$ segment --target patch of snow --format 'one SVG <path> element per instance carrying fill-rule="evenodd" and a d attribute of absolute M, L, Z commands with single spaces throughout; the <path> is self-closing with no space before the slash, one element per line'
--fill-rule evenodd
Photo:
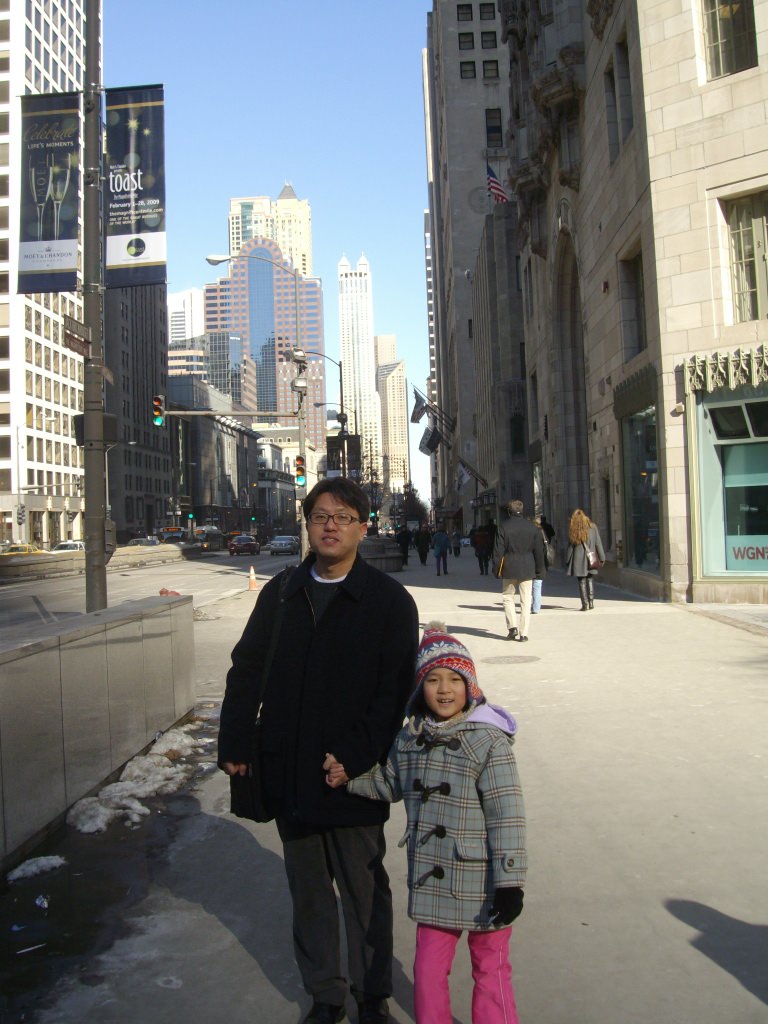
<path fill-rule="evenodd" d="M 59 856 L 44 856 L 29 859 L 7 874 L 7 881 L 12 882 L 31 877 L 50 871 L 65 865 L 67 863 L 65 859 Z"/>
<path fill-rule="evenodd" d="M 67 815 L 67 824 L 86 834 L 102 832 L 115 820 L 123 818 L 126 825 L 135 825 L 151 812 L 140 800 L 160 794 L 168 794 L 178 791 L 195 772 L 195 767 L 170 762 L 175 759 L 191 753 L 210 742 L 190 735 L 200 726 L 196 724 L 189 724 L 162 734 L 147 755 L 138 756 L 127 763 L 118 782 L 105 786 L 96 797 L 88 797 L 76 802 Z"/>

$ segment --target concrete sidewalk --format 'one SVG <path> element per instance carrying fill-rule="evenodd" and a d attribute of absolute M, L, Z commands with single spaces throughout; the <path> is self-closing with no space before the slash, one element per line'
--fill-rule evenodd
<path fill-rule="evenodd" d="M 767 733 L 768 619 L 765 609 L 715 606 L 693 609 L 642 601 L 598 584 L 594 612 L 580 613 L 575 581 L 553 572 L 544 583 L 544 611 L 533 618 L 528 644 L 506 643 L 498 580 L 481 575 L 466 548 L 440 579 L 413 556 L 400 578 L 417 600 L 421 623 L 441 618 L 471 648 L 485 695 L 513 710 L 519 721 L 518 757 L 528 811 L 530 866 L 524 910 L 513 937 L 513 967 L 522 1024 L 763 1024 L 768 1018 L 768 896 Z M 227 781 L 206 756 L 188 792 L 152 801 L 153 817 L 133 832 L 115 824 L 104 836 L 57 835 L 40 852 L 66 855 L 69 868 L 13 886 L 3 899 L 42 949 L 18 956 L 18 936 L 0 1004 L 0 1022 L 148 1024 L 179 1020 L 296 1024 L 309 1005 L 292 958 L 289 905 L 275 826 L 250 826 L 228 815 Z M 200 608 L 195 633 L 199 712 L 214 735 L 229 653 L 241 632 L 256 595 L 246 591 Z M 412 962 L 415 926 L 406 918 L 405 855 L 395 847 L 405 824 L 401 805 L 390 821 L 388 862 L 396 908 L 396 968 L 392 1018 L 398 1024 L 412 1023 Z M 453 974 L 454 1020 L 470 1024 L 471 980 L 466 946 L 461 946 Z M 49 896 L 46 917 L 31 922 L 28 905 L 39 895 Z"/>

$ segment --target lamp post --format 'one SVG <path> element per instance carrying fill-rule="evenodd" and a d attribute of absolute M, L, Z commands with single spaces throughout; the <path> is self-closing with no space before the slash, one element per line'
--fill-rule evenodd
<path fill-rule="evenodd" d="M 336 418 L 340 425 L 339 438 L 342 442 L 340 447 L 341 459 L 341 475 L 347 477 L 347 440 L 349 436 L 349 432 L 347 427 L 348 415 L 344 411 L 342 402 L 339 403 L 340 408 L 336 414 Z M 313 402 L 315 408 L 326 407 L 337 404 L 332 402 Z M 354 416 L 355 426 L 355 434 L 357 434 L 357 414 L 356 410 L 351 410 Z"/>
<path fill-rule="evenodd" d="M 298 405 L 297 415 L 299 431 L 299 454 L 305 456 L 305 412 L 303 404 L 307 389 L 306 366 L 306 353 L 302 347 L 301 332 L 300 297 L 300 272 L 270 258 L 256 253 L 241 253 L 236 256 L 224 255 L 209 255 L 205 261 L 212 266 L 216 266 L 239 259 L 255 260 L 266 263 L 292 276 L 294 280 L 295 330 L 295 343 L 291 358 L 297 366 L 297 374 L 291 384 L 292 391 L 297 395 Z M 305 520 L 300 514 L 300 534 L 301 558 L 305 556 L 308 547 Z"/>

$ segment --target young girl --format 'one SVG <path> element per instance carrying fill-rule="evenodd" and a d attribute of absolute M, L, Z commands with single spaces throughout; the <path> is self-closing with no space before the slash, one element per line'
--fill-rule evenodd
<path fill-rule="evenodd" d="M 324 765 L 329 786 L 347 785 L 351 793 L 374 799 L 405 800 L 409 828 L 400 845 L 408 845 L 409 916 L 418 923 L 414 969 L 415 1015 L 417 1024 L 452 1024 L 448 979 L 460 933 L 467 929 L 474 982 L 471 1020 L 477 1024 L 518 1024 L 509 959 L 510 924 L 522 911 L 526 865 L 524 809 L 520 784 L 512 749 L 517 723 L 504 709 L 487 703 L 478 685 L 474 663 L 467 649 L 439 623 L 428 623 L 419 648 L 416 665 L 416 687 L 408 708 L 409 720 L 396 739 L 386 762 L 349 781 L 343 766 L 329 753 Z"/>

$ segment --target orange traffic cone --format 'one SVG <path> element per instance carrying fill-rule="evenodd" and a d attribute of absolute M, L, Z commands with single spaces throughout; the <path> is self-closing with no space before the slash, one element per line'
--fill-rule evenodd
<path fill-rule="evenodd" d="M 251 566 L 249 576 L 249 584 L 248 591 L 255 591 L 257 588 L 257 583 L 254 568 L 255 567 Z"/>

